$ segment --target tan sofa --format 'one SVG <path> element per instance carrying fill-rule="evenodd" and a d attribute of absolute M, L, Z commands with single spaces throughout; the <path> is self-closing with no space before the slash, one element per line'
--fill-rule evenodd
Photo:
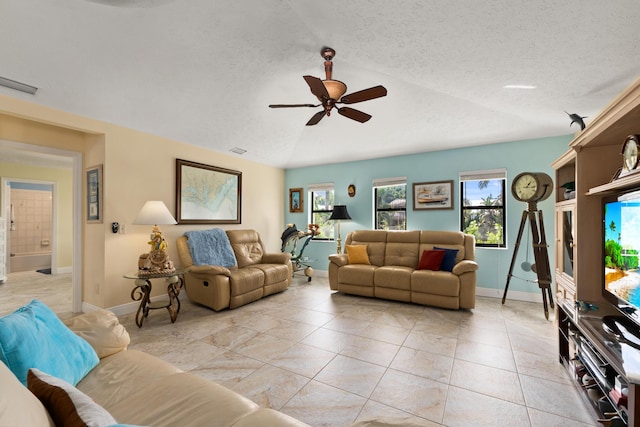
<path fill-rule="evenodd" d="M 344 245 L 366 245 L 370 265 L 364 264 L 350 264 L 348 254 L 335 254 L 329 256 L 329 280 L 331 289 L 345 293 L 402 301 L 453 309 L 471 309 L 475 307 L 476 273 L 478 266 L 475 260 L 475 236 L 455 231 L 403 231 L 362 230 L 348 233 Z M 435 247 L 458 250 L 452 271 L 417 270 L 423 250 L 431 250 Z"/>
<path fill-rule="evenodd" d="M 266 253 L 263 243 L 258 233 L 254 230 L 226 230 L 227 234 L 237 262 L 237 266 L 229 268 L 215 265 L 194 265 L 186 236 L 182 236 L 177 239 L 177 250 L 182 267 L 190 269 L 185 275 L 185 287 L 188 298 L 192 301 L 209 307 L 217 311 L 227 308 L 233 309 L 257 300 L 265 296 L 285 290 L 290 284 L 293 270 L 289 253 Z"/>
<path fill-rule="evenodd" d="M 75 386 L 103 408 L 119 423 L 159 427 L 206 427 L 287 426 L 306 426 L 308 425 L 276 410 L 260 407 L 250 400 L 218 384 L 180 370 L 158 358 L 137 350 L 126 350 L 130 336 L 111 311 L 99 310 L 72 319 L 66 322 L 71 329 L 89 342 L 100 358 L 99 363 Z M 14 375 L 4 363 L 0 362 L 0 426 L 55 427 L 45 407 Z"/>

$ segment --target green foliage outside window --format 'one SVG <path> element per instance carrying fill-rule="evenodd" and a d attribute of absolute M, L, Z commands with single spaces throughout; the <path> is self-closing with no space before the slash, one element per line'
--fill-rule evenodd
<path fill-rule="evenodd" d="M 462 201 L 461 218 L 461 231 L 475 236 L 477 246 L 500 247 L 506 247 L 504 231 L 505 224 L 504 193 L 504 178 L 494 180 L 466 181 L 461 183 L 461 197 Z"/>
<path fill-rule="evenodd" d="M 320 234 L 315 237 L 317 239 L 334 239 L 334 221 L 328 221 L 333 209 L 334 201 L 334 190 L 322 190 L 320 191 L 312 192 L 312 202 L 311 223 L 318 224 Z"/>
<path fill-rule="evenodd" d="M 387 230 L 406 230 L 406 184 L 393 186 L 375 187 L 375 192 L 376 206 L 375 210 L 376 222 L 376 229 Z"/>

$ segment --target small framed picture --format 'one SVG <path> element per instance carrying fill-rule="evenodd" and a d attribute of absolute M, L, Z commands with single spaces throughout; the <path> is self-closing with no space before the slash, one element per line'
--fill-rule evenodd
<path fill-rule="evenodd" d="M 289 191 L 289 211 L 292 213 L 300 213 L 304 212 L 303 197 L 303 188 L 290 188 Z"/>
<path fill-rule="evenodd" d="M 102 178 L 103 169 L 103 165 L 97 165 L 86 169 L 86 219 L 87 223 L 103 223 L 103 217 L 102 210 L 103 202 L 103 176 Z"/>
<path fill-rule="evenodd" d="M 453 209 L 453 180 L 446 181 L 429 182 L 417 183 L 413 183 L 413 210 L 438 210 Z"/>

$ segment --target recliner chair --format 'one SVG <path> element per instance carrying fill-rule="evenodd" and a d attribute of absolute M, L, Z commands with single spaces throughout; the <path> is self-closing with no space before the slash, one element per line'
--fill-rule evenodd
<path fill-rule="evenodd" d="M 289 253 L 266 253 L 261 238 L 255 230 L 225 230 L 236 258 L 237 266 L 229 268 L 212 265 L 194 265 L 189 246 L 187 236 L 182 236 L 177 239 L 177 250 L 182 267 L 189 270 L 184 276 L 186 293 L 190 300 L 218 311 L 227 308 L 233 309 L 254 301 L 271 294 L 285 290 L 290 285 L 293 270 Z"/>

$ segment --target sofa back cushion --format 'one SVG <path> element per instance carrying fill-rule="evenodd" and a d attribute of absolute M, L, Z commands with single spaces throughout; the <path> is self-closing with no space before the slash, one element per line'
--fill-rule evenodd
<path fill-rule="evenodd" d="M 358 230 L 348 234 L 346 240 L 346 245 L 367 245 L 367 252 L 371 265 L 380 266 L 386 265 L 384 263 L 387 231 L 383 230 Z"/>
<path fill-rule="evenodd" d="M 404 266 L 412 268 L 417 268 L 421 252 L 419 252 L 420 231 L 387 231 L 387 242 L 385 250 L 385 256 L 384 265 L 391 266 Z"/>
<path fill-rule="evenodd" d="M 227 234 L 236 258 L 238 267 L 241 268 L 252 265 L 261 263 L 264 252 L 264 245 L 258 233 L 254 230 L 226 230 Z"/>

